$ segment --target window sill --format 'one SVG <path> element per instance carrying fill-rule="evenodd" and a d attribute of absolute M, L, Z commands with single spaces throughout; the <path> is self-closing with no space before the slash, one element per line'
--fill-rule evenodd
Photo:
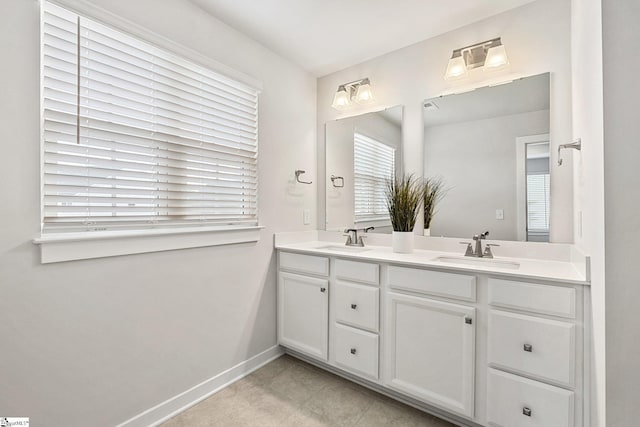
<path fill-rule="evenodd" d="M 33 239 L 33 243 L 40 246 L 42 264 L 69 261 L 172 250 L 255 242 L 259 241 L 261 226 L 250 227 L 193 227 L 176 229 L 129 231 L 86 232 L 66 233 L 47 233 Z"/>

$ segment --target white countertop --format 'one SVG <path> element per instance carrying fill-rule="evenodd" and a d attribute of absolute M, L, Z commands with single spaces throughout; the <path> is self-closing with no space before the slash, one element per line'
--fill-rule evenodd
<path fill-rule="evenodd" d="M 276 249 L 311 254 L 380 262 L 434 268 L 455 272 L 469 272 L 516 278 L 532 279 L 567 283 L 585 285 L 589 284 L 585 276 L 574 263 L 563 261 L 522 258 L 494 257 L 494 261 L 503 261 L 519 263 L 518 269 L 507 268 L 490 265 L 465 265 L 434 260 L 439 257 L 454 257 L 464 260 L 463 253 L 416 249 L 413 253 L 407 254 L 394 253 L 389 246 L 366 246 L 367 251 L 353 252 L 346 245 L 344 250 L 340 250 L 341 244 L 328 241 L 313 240 L 295 243 L 275 243 Z M 467 257 L 472 261 L 478 258 Z M 329 245 L 333 249 L 325 249 Z"/>

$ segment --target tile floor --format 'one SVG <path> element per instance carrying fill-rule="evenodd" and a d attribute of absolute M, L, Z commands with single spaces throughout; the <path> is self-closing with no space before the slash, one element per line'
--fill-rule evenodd
<path fill-rule="evenodd" d="M 165 423 L 163 427 L 238 426 L 283 426 L 287 427 L 354 426 L 362 427 L 393 426 L 454 427 L 449 423 L 400 403 L 339 377 L 286 355 L 277 359 Z"/>

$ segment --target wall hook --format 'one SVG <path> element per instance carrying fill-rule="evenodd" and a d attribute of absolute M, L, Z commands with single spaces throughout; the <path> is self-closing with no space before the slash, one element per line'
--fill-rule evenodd
<path fill-rule="evenodd" d="M 580 151 L 581 149 L 581 138 L 578 138 L 571 143 L 566 144 L 562 144 L 558 146 L 558 166 L 561 166 L 563 162 L 562 158 L 560 157 L 560 153 L 561 149 L 567 149 L 565 148 L 575 149 Z"/>
<path fill-rule="evenodd" d="M 305 184 L 312 184 L 312 181 L 301 181 L 300 179 L 300 175 L 304 174 L 306 172 L 303 170 L 296 170 L 295 173 L 296 180 L 298 183 Z"/>
<path fill-rule="evenodd" d="M 331 177 L 330 177 L 333 187 L 338 188 L 343 188 L 344 186 L 344 178 L 339 176 L 331 175 Z M 336 183 L 336 181 L 339 181 L 339 183 Z"/>

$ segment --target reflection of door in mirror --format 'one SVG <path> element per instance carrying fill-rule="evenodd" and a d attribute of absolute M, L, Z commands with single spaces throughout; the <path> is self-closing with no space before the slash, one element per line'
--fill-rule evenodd
<path fill-rule="evenodd" d="M 518 241 L 549 242 L 550 206 L 550 151 L 549 134 L 516 137 L 516 172 L 518 232 Z"/>
<path fill-rule="evenodd" d="M 526 196 L 527 204 L 526 208 L 527 228 L 527 241 L 549 242 L 550 194 L 550 179 L 549 156 L 550 154 L 549 141 L 536 143 L 529 143 L 525 145 L 526 157 Z"/>
<path fill-rule="evenodd" d="M 441 177 L 447 191 L 437 208 L 430 229 L 432 236 L 468 238 L 488 229 L 493 240 L 549 241 L 551 207 L 549 203 L 550 171 L 549 167 L 550 99 L 550 75 L 547 73 L 496 86 L 479 88 L 472 91 L 426 100 L 424 104 L 424 175 L 430 177 Z M 540 151 L 546 149 L 546 159 Z"/>
<path fill-rule="evenodd" d="M 375 227 L 374 232 L 391 232 L 385 195 L 386 183 L 396 172 L 401 173 L 402 167 L 402 106 L 397 106 L 385 110 L 337 120 L 326 123 L 326 175 L 325 179 L 326 197 L 326 231 L 341 231 L 347 228 L 363 229 L 371 226 Z"/>

